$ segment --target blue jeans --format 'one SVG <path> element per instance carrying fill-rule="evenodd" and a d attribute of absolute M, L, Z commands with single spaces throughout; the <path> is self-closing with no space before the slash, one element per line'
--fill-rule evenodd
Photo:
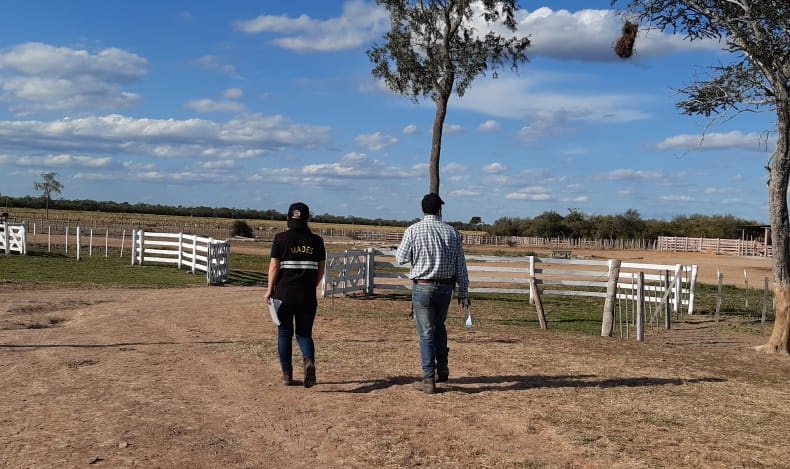
<path fill-rule="evenodd" d="M 425 284 L 418 283 L 413 285 L 412 292 L 412 306 L 419 338 L 421 362 L 423 378 L 431 378 L 435 377 L 437 370 L 441 373 L 447 374 L 448 356 L 449 352 L 446 321 L 453 290 L 453 285 Z"/>
<path fill-rule="evenodd" d="M 314 342 L 312 336 L 313 325 L 317 309 L 317 303 L 296 304 L 283 302 L 278 311 L 278 317 L 281 323 L 278 327 L 278 353 L 282 371 L 289 374 L 293 372 L 292 359 L 292 341 L 294 333 L 303 359 L 315 359 Z"/>

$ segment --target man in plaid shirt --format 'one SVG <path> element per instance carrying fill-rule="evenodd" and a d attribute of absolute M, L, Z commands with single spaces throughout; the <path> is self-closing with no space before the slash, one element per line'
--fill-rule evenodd
<path fill-rule="evenodd" d="M 446 382 L 449 376 L 446 320 L 455 285 L 458 285 L 458 303 L 469 306 L 468 287 L 468 275 L 461 235 L 456 229 L 441 221 L 441 210 L 444 203 L 437 193 L 429 193 L 422 198 L 423 220 L 408 227 L 397 250 L 396 259 L 399 264 L 411 263 L 412 267 L 408 276 L 412 281 L 412 308 L 419 337 L 422 373 L 423 379 L 414 383 L 416 389 L 432 395 L 436 391 L 436 382 Z"/>

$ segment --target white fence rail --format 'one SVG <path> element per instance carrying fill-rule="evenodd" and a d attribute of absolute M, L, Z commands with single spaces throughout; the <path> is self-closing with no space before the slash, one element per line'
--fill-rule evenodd
<path fill-rule="evenodd" d="M 10 223 L 6 221 L 2 221 L 0 224 L 0 252 L 7 254 L 15 253 L 23 255 L 27 255 L 26 232 L 25 225 L 21 223 Z"/>
<path fill-rule="evenodd" d="M 534 256 L 520 257 L 466 256 L 470 279 L 470 293 L 511 293 L 528 295 L 532 303 L 536 294 L 598 297 L 605 298 L 613 273 L 612 260 L 555 259 L 541 259 Z M 322 286 L 323 296 L 356 292 L 372 294 L 377 290 L 411 290 L 411 284 L 408 280 L 408 266 L 398 265 L 394 259 L 394 251 L 368 250 L 347 252 L 327 255 L 327 266 Z M 617 289 L 615 300 L 636 301 L 640 288 L 644 293 L 644 302 L 663 304 L 669 303 L 673 312 L 693 313 L 696 280 L 699 266 L 648 264 L 621 262 L 617 271 L 616 285 Z M 637 285 L 637 278 L 641 272 L 644 276 L 644 284 Z"/>
<path fill-rule="evenodd" d="M 207 283 L 213 285 L 227 282 L 229 277 L 230 259 L 230 241 L 219 241 L 209 238 L 181 233 L 164 233 L 146 232 L 142 230 L 133 230 L 132 235 L 132 248 L 131 261 L 132 265 L 142 265 L 146 263 L 161 263 L 176 264 L 178 269 L 185 268 L 190 269 L 193 274 L 198 271 L 206 272 Z"/>

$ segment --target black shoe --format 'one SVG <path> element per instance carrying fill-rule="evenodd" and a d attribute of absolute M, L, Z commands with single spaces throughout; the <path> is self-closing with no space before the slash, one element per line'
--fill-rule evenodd
<path fill-rule="evenodd" d="M 435 380 L 432 376 L 431 378 L 424 378 L 420 381 L 413 382 L 413 387 L 417 390 L 427 394 L 432 394 L 436 393 Z"/>
<path fill-rule="evenodd" d="M 435 382 L 439 383 L 446 382 L 448 381 L 449 377 L 449 371 L 448 373 L 444 373 L 438 372 L 437 375 Z"/>
<path fill-rule="evenodd" d="M 282 378 L 282 385 L 287 386 L 291 386 L 295 384 L 292 377 L 292 373 L 284 372 L 283 371 Z"/>
<path fill-rule="evenodd" d="M 314 361 L 313 359 L 304 359 L 304 388 L 310 388 L 316 384 L 316 373 Z"/>

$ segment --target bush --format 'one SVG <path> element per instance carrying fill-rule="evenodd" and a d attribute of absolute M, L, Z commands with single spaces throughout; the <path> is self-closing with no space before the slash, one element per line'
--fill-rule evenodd
<path fill-rule="evenodd" d="M 254 238 L 253 230 L 247 222 L 243 220 L 235 220 L 232 225 L 231 236 L 235 237 L 236 236 L 250 238 Z"/>

